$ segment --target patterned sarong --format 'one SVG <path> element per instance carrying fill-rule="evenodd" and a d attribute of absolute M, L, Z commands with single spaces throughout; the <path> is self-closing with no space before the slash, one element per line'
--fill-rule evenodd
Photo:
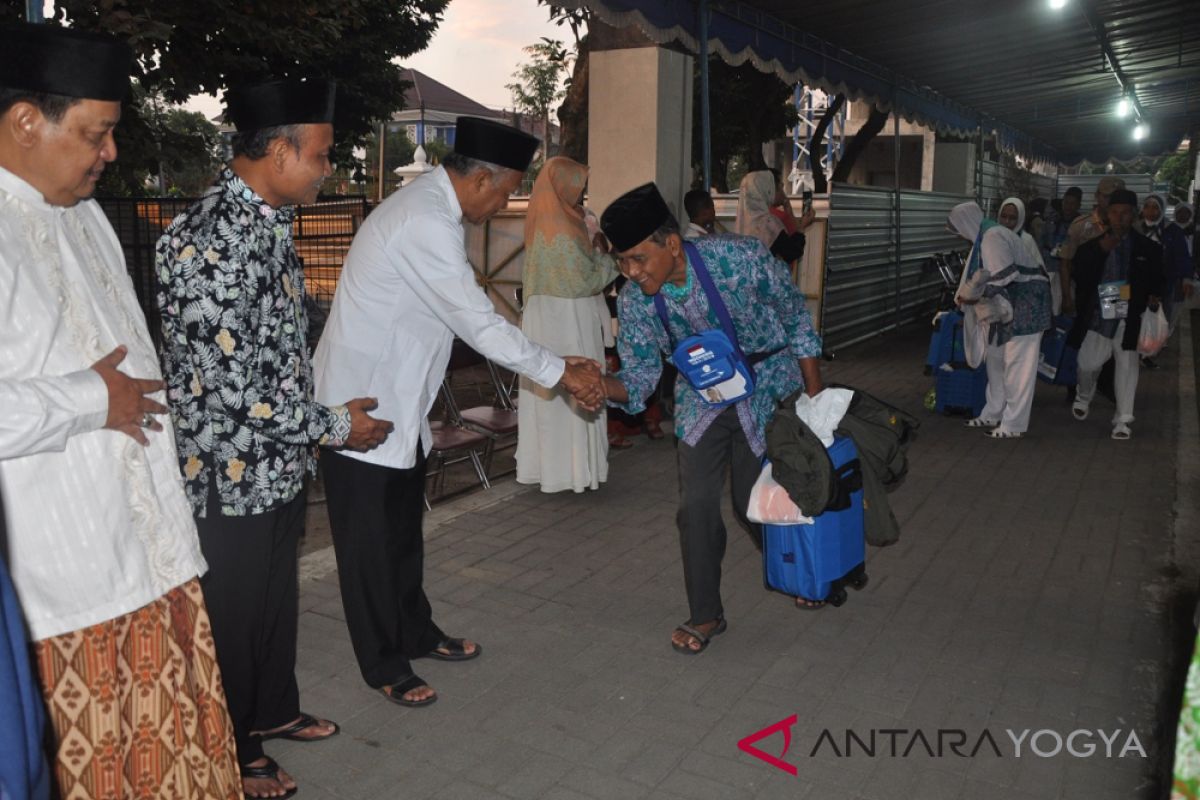
<path fill-rule="evenodd" d="M 66 800 L 94 800 L 114 798 L 171 798 L 175 800 L 232 800 L 242 797 L 233 733 L 215 653 L 209 620 L 198 581 L 193 579 L 137 611 L 91 627 L 35 643 L 41 683 L 56 744 L 55 775 L 59 795 Z"/>

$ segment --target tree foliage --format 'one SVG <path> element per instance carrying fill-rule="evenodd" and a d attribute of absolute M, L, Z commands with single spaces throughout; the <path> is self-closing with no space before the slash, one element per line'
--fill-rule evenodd
<path fill-rule="evenodd" d="M 532 115 L 541 122 L 544 141 L 543 160 L 549 155 L 550 143 L 550 111 L 564 96 L 562 81 L 564 74 L 570 73 L 570 51 L 559 41 L 543 37 L 540 42 L 523 48 L 531 60 L 520 65 L 513 75 L 514 82 L 505 86 L 511 92 L 515 110 Z"/>
<path fill-rule="evenodd" d="M 190 197 L 199 195 L 212 184 L 221 167 L 222 141 L 218 128 L 201 113 L 175 107 L 166 110 L 161 118 L 164 146 L 160 160 L 160 173 L 166 192 Z"/>
<path fill-rule="evenodd" d="M 175 105 L 201 93 L 216 94 L 236 84 L 268 77 L 320 77 L 338 80 L 335 156 L 346 163 L 376 123 L 402 107 L 406 85 L 395 59 L 415 54 L 427 45 L 449 0 L 126 0 L 56 0 L 56 20 L 80 29 L 108 31 L 129 40 L 137 55 L 136 78 L 147 93 Z M 138 162 L 136 148 L 145 144 L 144 131 L 138 131 L 137 106 L 129 103 L 119 132 L 125 147 L 122 157 Z M 5 17 L 19 17 L 25 0 L 0 0 Z M 131 189 L 139 185 L 137 174 L 123 175 Z M 118 160 L 114 172 L 126 173 Z"/>
<path fill-rule="evenodd" d="M 729 192 L 731 165 L 744 166 L 745 171 L 766 169 L 761 145 L 785 134 L 798 120 L 795 106 L 789 103 L 793 88 L 773 74 L 763 73 L 748 63 L 738 67 L 729 66 L 718 56 L 714 55 L 709 58 L 709 79 L 712 180 L 718 191 Z M 703 156 L 700 122 L 700 82 L 698 72 L 694 81 L 693 157 L 698 166 Z"/>

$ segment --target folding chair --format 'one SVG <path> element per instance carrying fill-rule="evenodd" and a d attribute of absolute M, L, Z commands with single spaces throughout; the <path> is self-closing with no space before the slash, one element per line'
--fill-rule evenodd
<path fill-rule="evenodd" d="M 450 423 L 479 433 L 488 438 L 488 446 L 484 459 L 485 469 L 490 474 L 492 459 L 496 450 L 506 447 L 515 446 L 518 429 L 518 414 L 508 390 L 504 384 L 495 365 L 460 340 L 455 340 L 442 389 L 442 396 Z M 454 372 L 476 366 L 485 366 L 496 397 L 493 405 L 483 405 L 460 409 L 453 395 L 451 380 Z"/>
<path fill-rule="evenodd" d="M 440 421 L 431 421 L 432 443 L 427 462 L 426 479 L 433 478 L 433 496 L 437 497 L 444 493 L 446 467 L 469 460 L 471 462 L 481 486 L 485 489 L 490 489 L 490 484 L 484 465 L 484 460 L 490 447 L 490 440 L 483 434 L 454 424 Z M 429 492 L 426 492 L 426 506 L 429 507 Z"/>

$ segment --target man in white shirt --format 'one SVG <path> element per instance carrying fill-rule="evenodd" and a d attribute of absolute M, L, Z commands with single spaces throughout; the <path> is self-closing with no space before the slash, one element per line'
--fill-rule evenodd
<path fill-rule="evenodd" d="M 240 792 L 232 732 L 198 579 L 206 569 L 183 488 L 171 429 L 164 417 L 158 361 L 114 231 L 91 195 L 107 164 L 116 159 L 115 129 L 133 60 L 129 46 L 111 37 L 43 24 L 0 27 L 0 299 L 0 409 L 0 492 L 4 495 L 11 572 L 33 644 L 54 743 L 56 790 L 64 797 L 127 797 L 149 785 L 168 797 L 236 797 Z"/>
<path fill-rule="evenodd" d="M 322 466 L 347 625 L 364 680 L 394 702 L 410 706 L 426 705 L 437 699 L 433 689 L 412 672 L 411 658 L 427 657 L 457 662 L 474 658 L 482 652 L 476 643 L 446 636 L 433 621 L 431 607 L 423 589 L 422 521 L 426 458 L 432 439 L 427 417 L 439 392 L 455 335 L 488 358 L 547 387 L 562 385 L 589 408 L 599 408 L 598 365 L 587 359 L 559 356 L 533 343 L 497 313 L 477 283 L 465 251 L 463 219 L 479 225 L 506 206 L 538 146 L 538 140 L 507 126 L 475 118 L 457 119 L 455 149 L 438 168 L 398 191 L 373 211 L 355 237 L 340 278 L 328 321 L 315 355 L 316 401 L 334 403 L 334 398 L 370 396 L 378 399 L 377 416 L 393 421 L 396 430 L 378 447 L 366 453 L 322 451 Z"/>

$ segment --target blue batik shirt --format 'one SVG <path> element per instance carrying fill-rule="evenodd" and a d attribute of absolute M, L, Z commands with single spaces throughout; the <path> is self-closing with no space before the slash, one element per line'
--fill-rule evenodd
<path fill-rule="evenodd" d="M 704 237 L 693 242 L 730 314 L 741 349 L 748 354 L 781 350 L 755 366 L 756 384 L 754 394 L 734 406 L 754 454 L 761 456 L 765 450 L 765 429 L 780 400 L 804 386 L 798 359 L 819 356 L 823 347 L 802 294 L 792 281 L 785 265 L 770 254 L 758 239 L 748 237 L 723 235 Z M 671 326 L 671 336 L 666 335 L 652 300 L 633 281 L 625 285 L 617 299 L 620 328 L 617 345 L 622 367 L 617 376 L 628 389 L 628 403 L 614 405 L 630 413 L 641 412 L 660 379 L 663 357 L 669 357 L 675 343 L 696 333 L 721 327 L 689 263 L 686 284 L 681 288 L 668 283 L 661 288 Z M 693 447 L 724 409 L 709 407 L 681 377 L 675 382 L 675 436 Z"/>

